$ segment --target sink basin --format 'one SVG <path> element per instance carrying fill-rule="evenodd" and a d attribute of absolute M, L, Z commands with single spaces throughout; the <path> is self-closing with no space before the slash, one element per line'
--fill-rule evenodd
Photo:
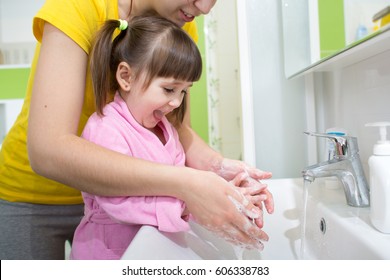
<path fill-rule="evenodd" d="M 354 208 L 346 204 L 344 193 L 342 189 L 329 189 L 325 187 L 324 179 L 319 179 L 308 185 L 307 200 L 304 196 L 305 187 L 302 178 L 272 179 L 266 182 L 274 196 L 275 206 L 275 211 L 273 215 L 264 214 L 265 225 L 264 229 L 270 237 L 269 241 L 264 243 L 264 250 L 243 250 L 232 245 L 195 223 L 191 221 L 191 231 L 176 233 L 164 233 L 151 226 L 143 226 L 125 252 L 122 259 L 240 259 L 292 260 L 297 259 L 390 259 L 390 235 L 383 234 L 375 230 L 369 220 L 369 208 Z M 303 211 L 306 207 L 305 216 Z"/>
<path fill-rule="evenodd" d="M 344 193 L 341 187 L 337 189 L 328 189 L 324 187 L 324 179 L 320 179 L 315 185 L 308 185 L 308 194 L 305 229 L 301 236 L 303 241 L 301 256 L 305 259 L 347 259 L 351 260 L 360 259 L 390 259 L 390 235 L 381 233 L 374 228 L 370 221 L 370 207 L 361 208 L 353 207 L 346 205 L 346 201 Z"/>

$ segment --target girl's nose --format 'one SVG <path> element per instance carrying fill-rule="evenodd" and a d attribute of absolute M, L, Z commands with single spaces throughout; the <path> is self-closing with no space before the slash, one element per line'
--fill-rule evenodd
<path fill-rule="evenodd" d="M 215 4 L 216 2 L 216 0 L 196 0 L 194 1 L 194 5 L 203 15 L 208 14 Z"/>
<path fill-rule="evenodd" d="M 173 98 L 173 99 L 169 101 L 169 106 L 173 107 L 174 108 L 178 108 L 180 106 L 183 99 L 183 97 L 177 97 Z"/>

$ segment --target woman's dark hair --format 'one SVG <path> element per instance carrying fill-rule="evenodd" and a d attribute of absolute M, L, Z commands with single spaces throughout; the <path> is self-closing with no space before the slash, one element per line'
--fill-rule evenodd
<path fill-rule="evenodd" d="M 148 87 L 154 78 L 162 77 L 166 77 L 184 81 L 199 81 L 202 70 L 202 60 L 198 48 L 188 34 L 174 23 L 164 18 L 152 15 L 154 16 L 143 16 L 135 17 L 128 23 L 128 28 L 122 31 L 113 39 L 119 29 L 120 22 L 117 20 L 107 20 L 97 34 L 91 56 L 91 69 L 93 86 L 96 100 L 96 109 L 98 114 L 102 115 L 103 108 L 107 103 L 111 101 L 114 94 L 119 88 L 116 78 L 116 74 L 117 68 L 120 62 L 125 62 L 129 64 L 136 79 L 141 73 L 145 75 L 144 89 Z M 185 100 L 173 113 L 176 120 L 182 122 L 184 117 L 185 109 Z"/>

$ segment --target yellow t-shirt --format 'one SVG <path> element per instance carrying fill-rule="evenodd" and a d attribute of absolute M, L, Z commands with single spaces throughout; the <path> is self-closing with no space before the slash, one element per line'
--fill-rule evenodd
<path fill-rule="evenodd" d="M 33 23 L 33 29 L 34 35 L 38 41 L 30 73 L 24 105 L 15 123 L 4 140 L 0 154 L 0 199 L 16 202 L 23 202 L 43 204 L 75 204 L 82 203 L 82 197 L 78 190 L 38 175 L 32 171 L 29 162 L 26 143 L 28 119 L 32 87 L 34 80 L 35 71 L 40 49 L 40 43 L 42 36 L 44 23 L 48 22 L 64 32 L 68 36 L 73 40 L 89 55 L 94 34 L 106 19 L 118 19 L 118 0 L 92 0 L 88 1 L 72 0 L 47 0 L 44 5 L 34 18 Z M 84 102 L 79 128 L 80 133 L 90 115 L 95 111 L 95 106 L 90 75 L 88 68 Z M 198 36 L 195 22 L 190 22 L 183 27 L 191 36 L 196 43 Z"/>

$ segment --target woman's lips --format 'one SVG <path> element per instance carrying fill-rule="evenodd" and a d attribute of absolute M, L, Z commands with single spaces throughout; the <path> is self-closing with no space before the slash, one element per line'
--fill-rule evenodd
<path fill-rule="evenodd" d="M 195 16 L 191 14 L 184 12 L 186 11 L 181 10 L 181 18 L 186 22 L 192 22 L 190 21 L 194 20 Z"/>

